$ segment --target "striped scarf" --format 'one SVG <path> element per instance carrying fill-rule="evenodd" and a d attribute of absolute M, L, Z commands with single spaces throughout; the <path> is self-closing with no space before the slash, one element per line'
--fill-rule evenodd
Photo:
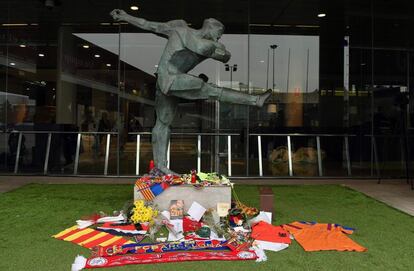
<path fill-rule="evenodd" d="M 96 246 L 102 246 L 121 245 L 128 244 L 133 242 L 125 239 L 120 236 L 116 236 L 108 233 L 92 229 L 91 228 L 79 229 L 77 225 L 62 231 L 58 234 L 51 236 L 59 240 L 68 241 L 74 243 L 86 248 L 90 249 Z"/>

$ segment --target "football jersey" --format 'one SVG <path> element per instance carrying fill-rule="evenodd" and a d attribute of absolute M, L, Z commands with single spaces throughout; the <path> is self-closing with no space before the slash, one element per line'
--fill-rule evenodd
<path fill-rule="evenodd" d="M 367 250 L 366 248 L 360 245 L 348 237 L 347 235 L 353 233 L 354 229 L 342 226 L 337 224 L 309 222 L 296 222 L 298 221 L 282 225 L 283 228 L 293 235 L 296 241 L 302 246 L 305 251 L 319 251 L 326 250 L 349 251 L 353 251 L 362 252 Z"/>
<path fill-rule="evenodd" d="M 274 226 L 264 221 L 260 221 L 260 222 L 256 224 L 252 228 L 251 238 L 255 239 L 255 244 L 261 248 L 265 250 L 279 251 L 287 248 L 291 242 L 288 232 L 279 226 Z"/>
<path fill-rule="evenodd" d="M 289 233 L 281 227 L 279 226 L 275 226 L 263 221 L 260 221 L 260 222 L 256 224 L 252 227 L 252 231 L 251 236 L 253 239 L 271 242 L 284 243 L 289 244 L 291 243 L 291 239 L 289 237 Z"/>

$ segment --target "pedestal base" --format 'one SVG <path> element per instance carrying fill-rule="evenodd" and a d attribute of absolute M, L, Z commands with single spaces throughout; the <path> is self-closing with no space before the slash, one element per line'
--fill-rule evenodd
<path fill-rule="evenodd" d="M 231 203 L 231 186 L 212 186 L 197 188 L 191 185 L 180 185 L 178 186 L 172 186 L 168 188 L 159 195 L 154 199 L 154 203 L 157 205 L 159 210 L 168 210 L 170 205 L 171 200 L 184 200 L 184 211 L 187 212 L 193 202 L 196 201 L 206 208 L 217 208 L 217 203 Z M 143 199 L 141 193 L 137 191 L 136 187 L 134 187 L 134 200 Z"/>

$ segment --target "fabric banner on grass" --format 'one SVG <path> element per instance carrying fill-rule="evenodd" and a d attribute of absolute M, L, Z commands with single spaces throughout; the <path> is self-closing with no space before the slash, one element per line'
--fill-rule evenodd
<path fill-rule="evenodd" d="M 82 261 L 78 256 L 73 265 L 72 270 L 80 270 L 84 268 L 92 268 L 111 267 L 135 264 L 167 263 L 170 262 L 196 261 L 219 260 L 227 261 L 242 260 L 257 260 L 257 255 L 252 251 L 242 251 L 238 252 L 228 251 L 194 251 L 190 252 L 176 252 L 158 253 L 136 254 L 119 255 L 107 257 L 93 257 Z"/>
<path fill-rule="evenodd" d="M 90 249 L 96 246 L 103 246 L 122 245 L 127 244 L 133 242 L 119 236 L 115 236 L 111 234 L 104 232 L 98 231 L 94 229 L 87 228 L 83 229 L 79 229 L 77 225 L 76 225 L 61 232 L 57 234 L 52 236 L 53 237 L 60 240 L 67 241 L 74 243 L 86 248 Z"/>
<path fill-rule="evenodd" d="M 163 243 L 153 244 L 141 244 L 133 243 L 124 245 L 114 246 L 99 247 L 97 251 L 97 256 L 112 256 L 131 253 L 132 254 L 157 253 L 166 252 L 181 251 L 204 250 L 230 250 L 223 244 L 227 241 L 209 240 L 193 240 L 189 241 L 183 241 Z"/>

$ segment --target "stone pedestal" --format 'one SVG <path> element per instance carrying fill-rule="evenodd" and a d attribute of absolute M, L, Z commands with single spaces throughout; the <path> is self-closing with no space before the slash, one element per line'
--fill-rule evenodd
<path fill-rule="evenodd" d="M 200 204 L 207 209 L 212 208 L 217 209 L 217 203 L 231 203 L 231 186 L 211 186 L 207 187 L 197 188 L 191 185 L 180 185 L 178 186 L 172 186 L 168 188 L 159 195 L 154 199 L 154 203 L 158 206 L 159 210 L 168 210 L 170 205 L 171 200 L 184 200 L 184 209 L 186 213 L 193 202 L 196 201 Z M 134 200 L 143 199 L 141 193 L 137 191 L 136 187 L 134 185 Z"/>

